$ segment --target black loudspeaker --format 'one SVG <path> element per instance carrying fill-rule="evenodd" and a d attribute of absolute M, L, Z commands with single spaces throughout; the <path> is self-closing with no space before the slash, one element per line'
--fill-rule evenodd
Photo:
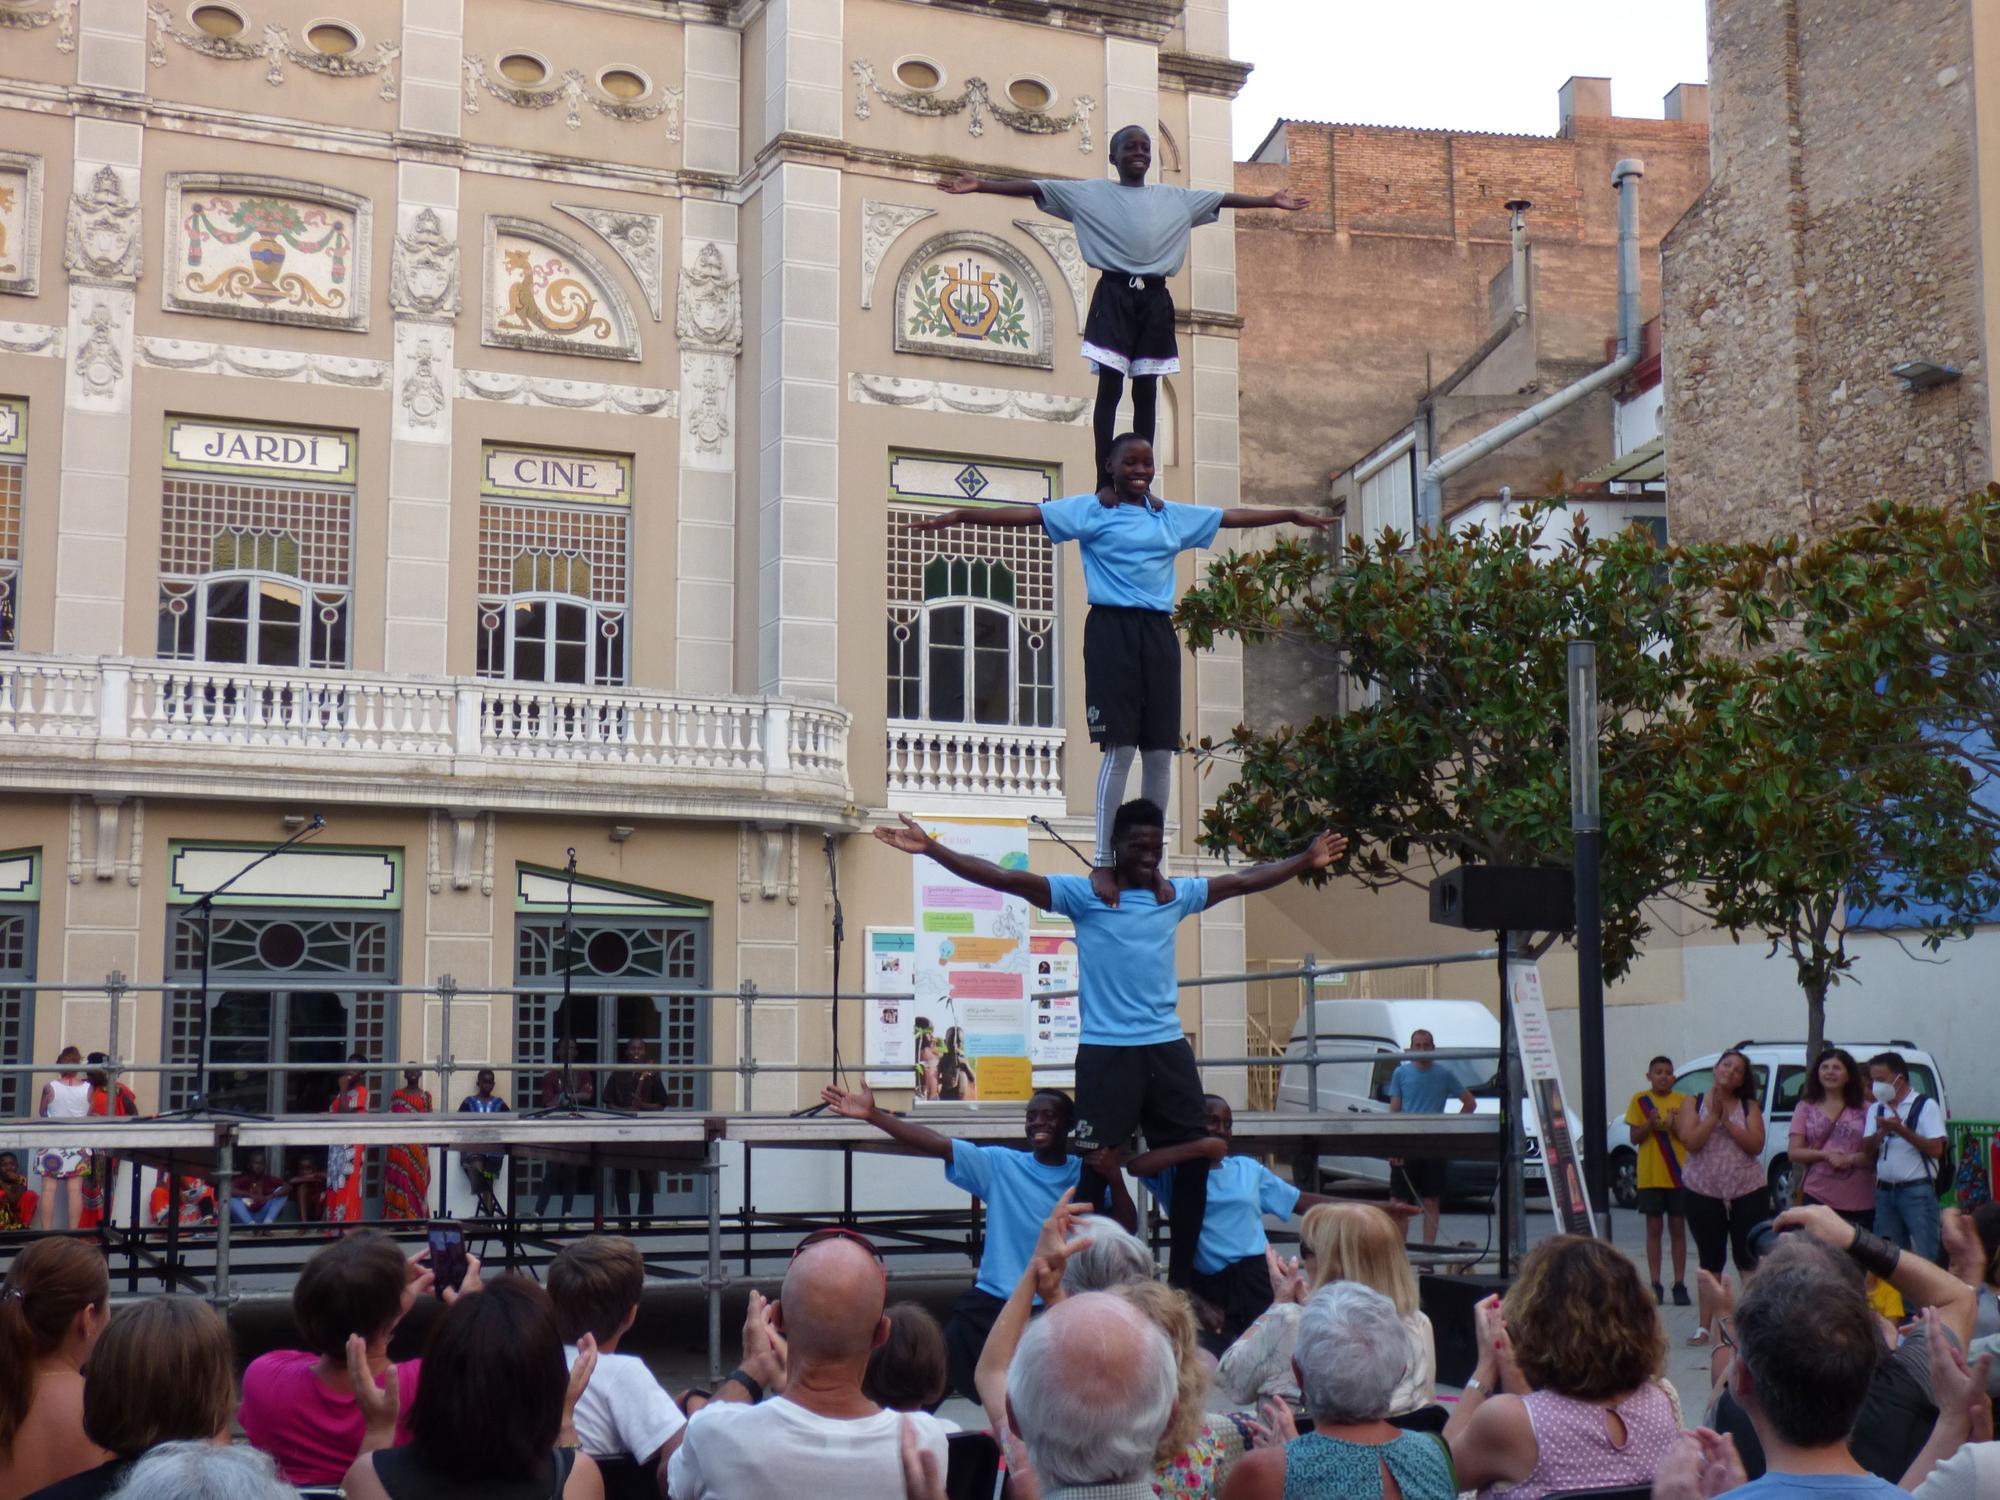
<path fill-rule="evenodd" d="M 1504 1295 L 1512 1279 L 1491 1275 L 1460 1275 L 1432 1274 L 1419 1277 L 1420 1307 L 1432 1324 L 1436 1357 L 1436 1378 L 1439 1384 L 1462 1387 L 1472 1375 L 1478 1362 L 1475 1304 L 1492 1294 Z"/>
<path fill-rule="evenodd" d="M 1483 931 L 1536 932 L 1565 932 L 1574 926 L 1573 876 L 1568 868 L 1540 866 L 1462 866 L 1439 877 L 1430 884 L 1430 920 L 1436 924 Z"/>

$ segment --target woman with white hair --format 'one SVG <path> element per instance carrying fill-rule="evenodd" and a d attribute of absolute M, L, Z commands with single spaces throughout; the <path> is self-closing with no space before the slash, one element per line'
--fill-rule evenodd
<path fill-rule="evenodd" d="M 1292 1435 L 1289 1409 L 1274 1399 L 1265 1407 L 1285 1445 L 1260 1447 L 1234 1466 L 1221 1500 L 1454 1500 L 1458 1488 L 1449 1450 L 1436 1435 L 1400 1430 L 1385 1420 L 1410 1358 L 1409 1338 L 1391 1300 L 1380 1293 L 1352 1282 L 1334 1282 L 1314 1293 L 1299 1318 L 1293 1363 L 1314 1427 L 1303 1435 Z"/>
<path fill-rule="evenodd" d="M 242 1446 L 231 1447 L 211 1441 L 179 1441 L 158 1446 L 138 1462 L 111 1500 L 297 1500 L 297 1491 L 279 1479 L 273 1460 L 259 1450 Z"/>
<path fill-rule="evenodd" d="M 1068 1258 L 1062 1274 L 1062 1290 L 1067 1295 L 1110 1290 L 1120 1286 L 1155 1280 L 1158 1272 L 1151 1253 L 1139 1237 L 1104 1215 L 1093 1215 L 1083 1218 L 1070 1233 L 1067 1240 Z"/>

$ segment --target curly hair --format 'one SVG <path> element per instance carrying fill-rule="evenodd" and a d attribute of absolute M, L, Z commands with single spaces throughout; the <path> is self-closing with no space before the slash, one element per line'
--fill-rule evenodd
<path fill-rule="evenodd" d="M 1204 1419 L 1204 1400 L 1209 1377 L 1200 1355 L 1196 1320 L 1187 1295 L 1156 1280 L 1115 1286 L 1109 1292 L 1130 1302 L 1165 1334 L 1174 1353 L 1177 1373 L 1177 1402 L 1174 1415 L 1155 1448 L 1155 1467 L 1166 1464 L 1191 1445 Z"/>
<path fill-rule="evenodd" d="M 1523 1260 L 1517 1281 L 1504 1297 L 1503 1313 L 1516 1362 L 1533 1389 L 1548 1389 L 1580 1400 L 1597 1401 L 1630 1392 L 1665 1370 L 1666 1339 L 1656 1306 L 1631 1262 L 1620 1251 L 1596 1239 L 1562 1234 L 1539 1245 Z"/>

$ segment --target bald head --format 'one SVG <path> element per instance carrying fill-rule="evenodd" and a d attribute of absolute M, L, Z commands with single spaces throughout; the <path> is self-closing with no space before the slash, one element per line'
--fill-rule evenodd
<path fill-rule="evenodd" d="M 1008 1371 L 1007 1392 L 1010 1417 L 1045 1485 L 1074 1486 L 1129 1483 L 1151 1476 L 1154 1448 L 1174 1415 L 1178 1370 L 1166 1336 L 1127 1300 L 1104 1293 L 1085 1293 L 1063 1300 L 1029 1328 Z"/>
<path fill-rule="evenodd" d="M 885 1283 L 881 1265 L 860 1245 L 848 1239 L 830 1238 L 808 1246 L 792 1261 L 783 1284 L 778 1315 L 793 1354 L 811 1363 L 854 1361 L 863 1363 L 884 1332 Z"/>

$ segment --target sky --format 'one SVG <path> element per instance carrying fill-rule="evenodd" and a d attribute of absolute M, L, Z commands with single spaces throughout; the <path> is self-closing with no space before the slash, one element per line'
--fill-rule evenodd
<path fill-rule="evenodd" d="M 1610 77 L 1614 114 L 1659 119 L 1664 95 L 1678 82 L 1706 82 L 1705 0 L 1294 0 L 1230 0 L 1231 56 L 1255 66 L 1234 110 L 1235 156 L 1247 160 L 1278 117 L 1543 135 L 1557 131 L 1557 91 L 1571 75 Z"/>

